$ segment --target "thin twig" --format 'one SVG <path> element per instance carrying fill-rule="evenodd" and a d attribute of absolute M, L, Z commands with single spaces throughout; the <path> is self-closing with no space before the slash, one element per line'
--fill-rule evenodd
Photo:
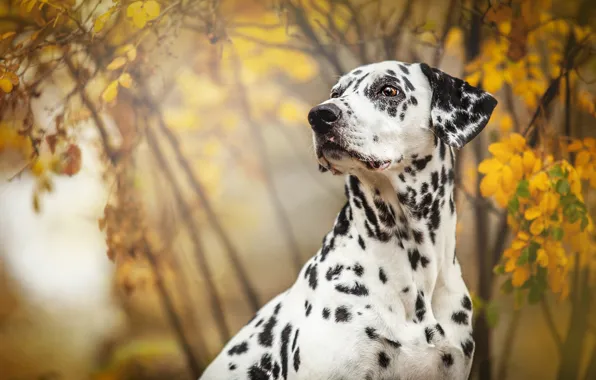
<path fill-rule="evenodd" d="M 548 305 L 546 299 L 542 299 L 541 306 L 547 325 L 558 351 L 561 351 L 563 347 L 563 342 L 561 337 L 557 330 L 552 314 Z"/>
<path fill-rule="evenodd" d="M 271 199 L 277 217 L 289 248 L 296 273 L 299 273 L 303 264 L 297 240 L 294 235 L 290 221 L 283 207 L 278 191 L 276 190 L 269 159 L 266 152 L 267 148 L 263 137 L 261 128 L 254 120 L 251 110 L 245 87 L 240 77 L 240 65 L 238 59 L 234 59 L 235 68 L 234 69 L 236 85 L 238 90 L 240 106 L 245 120 L 251 129 L 251 135 L 253 138 L 263 171 L 266 187 Z"/>
<path fill-rule="evenodd" d="M 210 223 L 216 233 L 222 242 L 230 260 L 235 270 L 252 312 L 256 312 L 259 308 L 259 301 L 256 293 L 240 260 L 238 252 L 225 231 L 218 217 L 212 208 L 209 199 L 198 178 L 196 177 L 190 164 L 182 152 L 178 138 L 167 126 L 160 111 L 160 108 L 153 99 L 149 97 L 147 89 L 142 90 L 146 94 L 143 99 L 149 109 L 157 119 L 157 123 L 160 130 L 165 136 L 169 144 L 173 150 L 177 160 L 195 193 L 198 197 Z"/>
<path fill-rule="evenodd" d="M 505 334 L 504 344 L 502 345 L 501 354 L 501 358 L 500 362 L 498 366 L 498 370 L 496 378 L 498 380 L 505 380 L 507 376 L 507 372 L 509 363 L 513 350 L 513 346 L 519 324 L 521 313 L 521 309 L 515 309 L 511 320 Z"/>
<path fill-rule="evenodd" d="M 151 150 L 157 162 L 171 187 L 179 211 L 183 217 L 188 230 L 189 237 L 194 246 L 199 269 L 204 280 L 207 286 L 207 293 L 210 299 L 210 304 L 221 341 L 226 342 L 230 336 L 230 332 L 225 320 L 222 303 L 219 297 L 208 262 L 205 256 L 202 243 L 200 238 L 198 226 L 192 216 L 187 216 L 186 210 L 190 208 L 185 200 L 173 174 L 161 149 L 157 138 L 152 128 L 148 127 L 145 131 L 146 139 Z"/>

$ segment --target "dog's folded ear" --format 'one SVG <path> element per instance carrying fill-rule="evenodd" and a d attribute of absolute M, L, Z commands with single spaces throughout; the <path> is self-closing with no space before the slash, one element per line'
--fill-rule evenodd
<path fill-rule="evenodd" d="M 432 91 L 430 116 L 433 129 L 437 136 L 444 142 L 455 148 L 461 148 L 479 134 L 487 124 L 493 111 L 497 104 L 497 100 L 489 93 L 473 86 L 463 80 L 451 76 L 437 69 L 430 67 L 422 62 L 420 66 L 423 74 L 428 78 Z"/>

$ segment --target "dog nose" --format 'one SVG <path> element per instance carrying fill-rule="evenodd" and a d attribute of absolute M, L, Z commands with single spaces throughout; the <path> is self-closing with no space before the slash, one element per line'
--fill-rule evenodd
<path fill-rule="evenodd" d="M 313 107 L 310 111 L 308 115 L 308 119 L 309 123 L 314 131 L 318 133 L 323 134 L 329 132 L 335 122 L 340 118 L 341 114 L 341 109 L 332 103 L 323 104 Z"/>

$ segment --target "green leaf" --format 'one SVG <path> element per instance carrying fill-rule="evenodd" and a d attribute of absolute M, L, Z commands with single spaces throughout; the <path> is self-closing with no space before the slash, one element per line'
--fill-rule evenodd
<path fill-rule="evenodd" d="M 531 241 L 527 249 L 528 249 L 528 261 L 531 263 L 535 262 L 537 257 L 537 252 L 540 247 L 540 244 L 536 243 L 535 241 Z"/>
<path fill-rule="evenodd" d="M 500 289 L 503 293 L 508 294 L 512 292 L 514 288 L 512 284 L 512 280 L 511 279 L 507 279 L 501 286 Z"/>
<path fill-rule="evenodd" d="M 528 295 L 528 303 L 531 304 L 535 304 L 541 300 L 543 295 L 543 290 L 537 285 L 530 287 L 530 289 Z"/>
<path fill-rule="evenodd" d="M 580 228 L 581 228 L 581 231 L 585 231 L 583 230 L 588 226 L 589 222 L 588 218 L 585 216 L 581 218 L 583 219 L 582 220 Z"/>
<path fill-rule="evenodd" d="M 519 209 L 520 204 L 519 201 L 518 197 L 514 196 L 509 202 L 508 205 L 508 209 L 509 213 L 515 215 L 515 214 Z"/>
<path fill-rule="evenodd" d="M 529 185 L 529 181 L 527 180 L 523 180 L 519 182 L 516 192 L 518 196 L 525 198 L 529 198 L 530 196 Z"/>
<path fill-rule="evenodd" d="M 527 247 L 525 247 L 522 251 L 516 263 L 519 266 L 521 266 L 527 263 L 529 259 L 529 248 Z"/>
<path fill-rule="evenodd" d="M 570 186 L 569 182 L 565 179 L 561 179 L 557 182 L 556 186 L 556 190 L 559 194 L 563 195 L 567 195 L 568 194 L 570 190 Z"/>
<path fill-rule="evenodd" d="M 563 177 L 564 175 L 563 171 L 561 167 L 561 166 L 558 165 L 549 170 L 549 175 L 552 177 Z"/>
<path fill-rule="evenodd" d="M 496 275 L 501 275 L 505 274 L 504 265 L 500 264 L 502 265 L 496 265 L 493 269 L 493 273 Z"/>
<path fill-rule="evenodd" d="M 563 229 L 560 227 L 556 227 L 558 228 L 554 228 L 551 233 L 553 238 L 558 241 L 562 240 L 564 233 Z"/>
<path fill-rule="evenodd" d="M 489 302 L 486 308 L 486 319 L 489 327 L 491 328 L 495 328 L 498 322 L 499 318 L 499 312 L 498 307 L 496 303 L 491 301 L 492 302 Z"/>

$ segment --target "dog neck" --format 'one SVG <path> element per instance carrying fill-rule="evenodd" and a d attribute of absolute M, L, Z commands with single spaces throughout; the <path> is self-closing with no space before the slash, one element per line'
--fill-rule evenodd
<path fill-rule="evenodd" d="M 343 220 L 355 226 L 359 236 L 364 236 L 372 245 L 371 249 L 383 260 L 399 251 L 406 251 L 413 270 L 416 271 L 418 267 L 431 267 L 429 286 L 432 290 L 437 273 L 446 261 L 455 262 L 455 234 L 456 216 L 453 189 L 454 185 L 454 153 L 448 145 L 436 139 L 434 144 L 425 154 L 405 159 L 399 164 L 399 168 L 386 170 L 382 172 L 360 171 L 348 176 L 346 182 L 346 192 L 348 203 L 338 218 L 336 226 Z"/>

